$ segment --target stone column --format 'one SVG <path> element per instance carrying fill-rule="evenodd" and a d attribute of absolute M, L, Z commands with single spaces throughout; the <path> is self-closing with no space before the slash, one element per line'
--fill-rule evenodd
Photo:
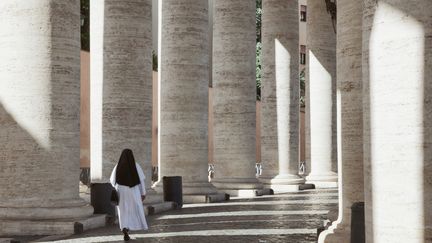
<path fill-rule="evenodd" d="M 208 195 L 217 193 L 216 188 L 208 182 L 207 174 L 208 162 L 208 97 L 209 65 L 208 2 L 201 0 L 162 0 L 162 14 L 160 70 L 161 77 L 160 98 L 160 173 L 161 177 L 166 176 L 182 176 L 184 199 L 188 201 L 188 195 Z"/>
<path fill-rule="evenodd" d="M 31 1 L 0 1 L 0 147 L 0 235 L 70 234 L 74 232 L 73 223 L 79 218 L 85 218 L 92 215 L 93 209 L 80 198 L 78 189 L 79 181 L 80 142 L 79 114 L 80 108 L 80 20 L 79 1 L 63 0 L 35 0 Z"/>
<path fill-rule="evenodd" d="M 337 243 L 350 241 L 351 213 L 351 207 L 353 203 L 364 201 L 363 184 L 363 125 L 362 70 L 361 66 L 362 50 L 362 2 L 357 0 L 338 0 L 337 4 L 337 79 L 338 143 L 339 157 L 338 155 L 339 171 L 338 183 L 339 191 L 339 213 L 338 218 L 329 229 L 320 234 L 319 238 L 319 242 L 333 242 Z"/>
<path fill-rule="evenodd" d="M 263 44 L 262 61 L 263 68 L 262 81 L 262 101 L 261 150 L 263 173 L 260 179 L 265 186 L 277 190 L 297 190 L 300 184 L 304 183 L 304 179 L 298 176 L 299 168 L 299 95 L 299 27 L 298 0 L 263 0 L 262 27 L 262 40 Z"/>
<path fill-rule="evenodd" d="M 336 103 L 336 96 L 335 92 L 336 80 L 336 35 L 332 23 L 331 16 L 326 10 L 326 5 L 325 1 L 310 1 L 308 5 L 307 34 L 307 39 L 308 55 L 307 59 L 308 85 L 308 107 L 309 115 L 308 119 L 310 132 L 310 175 L 306 178 L 308 183 L 314 184 L 316 188 L 323 187 L 337 187 L 337 175 L 333 170 L 336 164 L 336 149 L 332 149 L 336 146 L 336 139 L 333 139 L 333 133 L 336 132 L 336 117 L 333 113 Z"/>
<path fill-rule="evenodd" d="M 363 65 L 365 128 L 365 194 L 366 242 L 406 242 L 419 243 L 432 241 L 432 90 L 432 0 L 422 0 L 406 1 L 400 0 L 365 0 L 363 16 Z"/>
<path fill-rule="evenodd" d="M 114 209 L 109 202 L 111 187 L 109 179 L 112 170 L 118 160 L 123 149 L 130 148 L 134 153 L 135 159 L 142 167 L 146 176 L 146 187 L 150 195 L 155 193 L 151 188 L 151 165 L 152 79 L 152 33 L 151 0 L 112 1 L 104 0 L 91 0 L 91 117 L 91 165 L 92 193 L 92 203 L 96 212 L 105 213 L 114 213 Z"/>
<path fill-rule="evenodd" d="M 255 17 L 255 0 L 234 1 L 230 0 L 215 0 L 214 4 L 213 47 L 213 85 L 214 97 L 213 101 L 214 115 L 214 151 L 215 177 L 211 182 L 221 190 L 234 195 L 255 195 L 256 191 L 262 189 L 262 184 L 255 178 L 256 149 L 255 145 L 256 141 L 256 95 L 255 72 L 255 45 L 256 40 Z"/>

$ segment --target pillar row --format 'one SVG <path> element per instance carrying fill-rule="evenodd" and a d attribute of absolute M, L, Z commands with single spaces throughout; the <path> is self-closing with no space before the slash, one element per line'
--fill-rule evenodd
<path fill-rule="evenodd" d="M 300 184 L 304 183 L 304 179 L 298 176 L 299 168 L 299 59 L 299 27 L 298 0 L 268 0 L 263 2 L 262 29 L 263 70 L 262 81 L 261 150 L 263 173 L 260 179 L 265 186 L 277 190 L 297 190 Z"/>
<path fill-rule="evenodd" d="M 152 171 L 151 160 L 152 84 L 152 29 L 151 0 L 114 1 L 102 0 L 92 0 L 90 4 L 91 12 L 90 22 L 91 36 L 91 172 L 92 192 L 92 203 L 97 213 L 114 213 L 114 209 L 109 202 L 111 187 L 109 180 L 112 169 L 117 163 L 123 149 L 128 148 L 133 151 L 136 162 L 140 164 L 144 171 L 146 177 L 145 181 L 148 195 L 147 201 L 151 200 L 151 195 L 156 193 L 151 187 L 151 175 Z"/>
<path fill-rule="evenodd" d="M 307 178 L 307 182 L 314 184 L 316 188 L 323 187 L 337 187 L 337 175 L 335 170 L 337 166 L 336 145 L 336 139 L 333 135 L 336 131 L 336 90 L 336 35 L 333 26 L 331 16 L 326 10 L 326 5 L 325 1 L 311 1 L 308 5 L 307 36 L 307 44 L 308 50 L 307 63 L 307 79 L 308 109 L 309 115 L 308 119 L 310 132 L 310 172 Z"/>
<path fill-rule="evenodd" d="M 182 176 L 183 184 L 183 193 L 187 195 L 205 195 L 218 193 L 216 188 L 208 182 L 207 174 L 208 162 L 208 100 L 209 66 L 208 1 L 196 0 L 163 0 L 162 4 L 160 72 L 160 150 L 159 158 L 160 168 L 160 178 L 167 176 Z M 158 182 L 158 187 L 161 191 L 162 182 Z"/>
<path fill-rule="evenodd" d="M 68 231 L 67 226 L 68 221 L 91 216 L 94 209 L 80 198 L 78 188 L 79 181 L 80 141 L 79 137 L 80 87 L 80 19 L 79 0 L 40 0 L 38 1 L 0 1 L 0 8 L 0 89 L 0 184 L 0 235 L 31 235 L 57 233 L 73 233 L 73 225 Z M 58 226 L 58 221 L 63 221 L 63 227 Z"/>
<path fill-rule="evenodd" d="M 339 212 L 337 221 L 333 222 L 329 229 L 321 233 L 319 237 L 319 242 L 333 243 L 350 242 L 351 216 L 351 208 L 354 203 L 364 201 L 363 176 L 363 108 L 362 85 L 362 2 L 355 0 L 339 0 L 337 14 L 337 76 L 338 148 L 339 154 L 338 158 L 339 174 L 338 180 L 339 194 Z"/>
<path fill-rule="evenodd" d="M 214 4 L 213 45 L 213 87 L 214 97 L 213 101 L 214 117 L 214 154 L 215 176 L 212 182 L 219 189 L 234 195 L 255 195 L 256 190 L 261 190 L 262 186 L 255 177 L 256 149 L 256 110 L 255 57 L 256 34 L 255 19 L 255 0 L 234 1 L 230 0 L 216 0 Z"/>

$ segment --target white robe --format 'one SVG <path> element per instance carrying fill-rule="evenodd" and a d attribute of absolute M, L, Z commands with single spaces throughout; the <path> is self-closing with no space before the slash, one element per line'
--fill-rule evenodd
<path fill-rule="evenodd" d="M 141 195 L 146 195 L 145 185 L 144 181 L 145 177 L 143 172 L 140 166 L 136 162 L 136 168 L 139 176 L 140 184 L 139 184 L 131 188 L 131 187 L 120 185 L 116 183 L 116 174 L 117 164 L 113 170 L 110 179 L 112 186 L 116 188 L 119 196 L 119 204 L 116 208 L 118 213 L 120 229 L 127 228 L 130 230 L 147 230 L 148 226 L 145 217 L 143 205 L 141 198 Z"/>

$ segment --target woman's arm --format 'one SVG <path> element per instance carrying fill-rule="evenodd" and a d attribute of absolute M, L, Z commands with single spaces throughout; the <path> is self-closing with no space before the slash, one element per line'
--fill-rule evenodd
<path fill-rule="evenodd" d="M 145 196 L 146 195 L 145 182 L 145 176 L 141 167 L 137 162 L 136 165 L 136 166 L 138 174 L 140 181 L 140 186 L 139 184 L 140 191 L 142 196 Z"/>
<path fill-rule="evenodd" d="M 110 177 L 110 182 L 113 187 L 115 187 L 116 183 L 116 170 L 117 164 L 113 169 L 113 170 Z"/>

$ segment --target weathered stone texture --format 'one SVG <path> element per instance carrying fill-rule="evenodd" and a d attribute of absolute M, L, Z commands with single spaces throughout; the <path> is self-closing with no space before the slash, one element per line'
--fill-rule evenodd
<path fill-rule="evenodd" d="M 330 229 L 321 234 L 319 238 L 319 242 L 349 242 L 350 238 L 351 212 L 351 207 L 354 202 L 364 201 L 363 184 L 363 134 L 362 91 L 362 70 L 361 66 L 362 50 L 362 2 L 355 0 L 338 0 L 338 7 L 337 38 L 337 78 L 338 100 L 338 122 L 340 125 L 338 131 L 338 142 L 340 150 L 339 165 L 340 170 L 339 185 L 339 190 L 341 190 L 341 196 L 339 199 L 339 216 L 338 220 L 334 222 Z"/>
<path fill-rule="evenodd" d="M 336 186 L 337 176 L 333 169 L 338 165 L 336 159 L 337 143 L 334 135 L 336 131 L 336 38 L 330 14 L 326 10 L 326 5 L 324 1 L 311 1 L 308 5 L 307 48 L 308 46 L 307 61 L 307 69 L 308 75 L 306 88 L 308 88 L 308 103 L 310 138 L 310 162 L 311 172 L 307 178 L 308 182 L 313 183 L 317 186 Z"/>
<path fill-rule="evenodd" d="M 209 65 L 208 2 L 201 0 L 163 0 L 162 5 L 162 37 L 160 62 L 161 82 L 160 93 L 161 97 L 160 118 L 160 176 L 183 176 L 183 190 L 184 194 L 197 193 L 212 193 L 217 191 L 208 181 L 207 175 L 208 153 L 208 95 Z"/>
<path fill-rule="evenodd" d="M 262 29 L 263 53 L 262 96 L 261 154 L 262 158 L 263 170 L 262 181 L 266 184 L 297 184 L 305 182 L 298 176 L 299 162 L 299 60 L 299 29 L 298 0 L 268 0 L 263 2 Z"/>
<path fill-rule="evenodd" d="M 364 109 L 365 163 L 364 173 L 365 177 L 366 227 L 367 242 L 432 242 L 432 104 L 432 1 L 426 0 L 405 1 L 401 0 L 366 0 L 363 15 L 363 82 Z"/>
<path fill-rule="evenodd" d="M 160 243 L 171 242 L 186 243 L 219 243 L 223 242 L 236 243 L 262 242 L 275 243 L 316 243 L 316 229 L 322 225 L 322 221 L 328 211 L 337 207 L 337 191 L 307 191 L 298 193 L 280 194 L 269 196 L 265 198 L 237 199 L 221 204 L 193 204 L 184 206 L 180 215 L 178 211 L 167 212 L 162 215 L 150 215 L 147 219 L 151 227 L 147 232 L 137 232 L 131 235 L 133 239 L 132 242 Z M 80 243 L 84 241 L 91 242 L 122 242 L 123 237 L 118 231 L 118 226 L 114 225 L 105 228 L 87 232 L 83 234 L 67 236 L 66 239 L 57 242 Z"/>
<path fill-rule="evenodd" d="M 152 89 L 152 62 L 151 53 L 152 47 L 151 0 L 133 0 L 129 1 L 111 0 L 93 0 L 91 4 L 91 49 L 91 167 L 92 183 L 108 182 L 111 171 L 117 162 L 123 149 L 128 148 L 133 150 L 136 161 L 142 165 L 146 176 L 146 185 L 151 186 L 151 155 Z"/>
<path fill-rule="evenodd" d="M 93 211 L 78 195 L 80 149 L 79 145 L 80 75 L 80 62 L 79 1 L 53 0 L 34 0 L 30 1 L 0 1 L 0 133 L 0 219 L 3 223 L 0 230 L 0 234 L 6 234 L 9 229 L 5 219 L 52 219 L 82 217 L 89 216 Z M 26 227 L 21 230 L 26 233 Z"/>
<path fill-rule="evenodd" d="M 248 188 L 260 187 L 255 177 L 256 114 L 255 53 L 256 32 L 255 27 L 255 0 L 234 1 L 230 0 L 218 0 L 214 3 L 213 48 L 213 83 L 214 97 L 213 101 L 214 117 L 214 153 L 215 173 L 214 184 L 218 187 L 238 187 L 229 183 L 246 183 L 242 186 Z"/>

